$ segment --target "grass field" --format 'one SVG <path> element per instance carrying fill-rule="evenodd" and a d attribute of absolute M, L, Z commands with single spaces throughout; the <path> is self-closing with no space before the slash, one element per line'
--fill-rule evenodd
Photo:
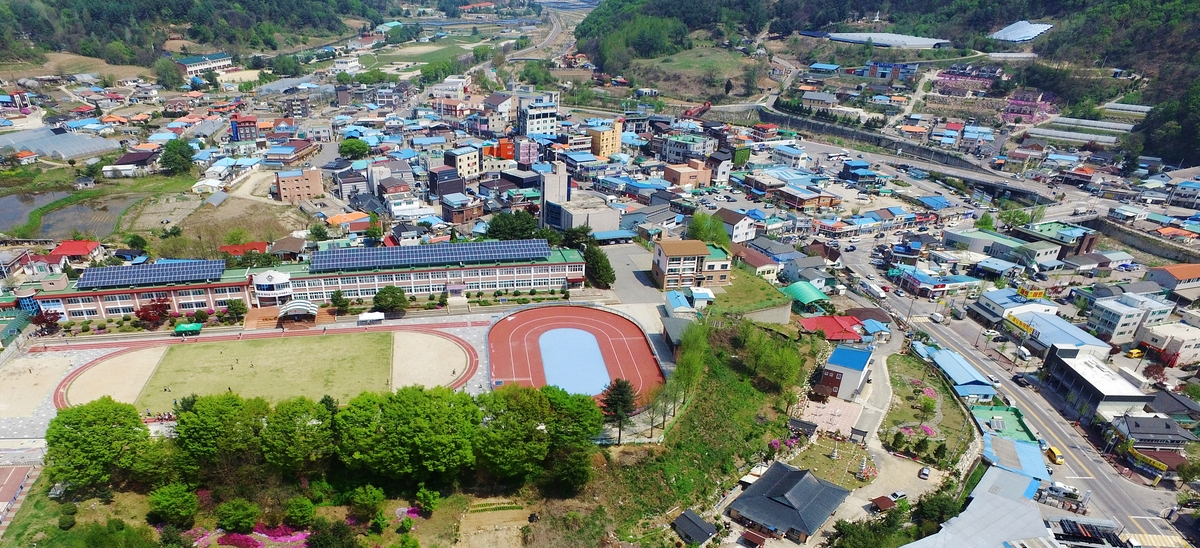
<path fill-rule="evenodd" d="M 932 366 L 927 366 L 917 358 L 907 355 L 896 354 L 888 357 L 888 369 L 893 391 L 892 407 L 886 416 L 880 432 L 881 439 L 890 440 L 896 427 L 910 423 L 915 433 L 911 440 L 916 440 L 925 435 L 916 425 L 921 422 L 920 411 L 913 408 L 918 398 L 914 393 L 914 389 L 932 388 L 936 392 L 937 408 L 940 418 L 931 417 L 923 423 L 936 429 L 936 433 L 930 440 L 944 439 L 952 456 L 965 449 L 972 439 L 974 432 L 963 409 L 957 403 L 949 385 L 934 371 Z"/>
<path fill-rule="evenodd" d="M 715 311 L 723 313 L 741 313 L 778 306 L 789 302 L 789 298 L 765 280 L 757 276 L 752 272 L 741 267 L 731 270 L 731 284 L 723 287 L 724 292 L 716 295 L 716 299 L 712 306 Z"/>
<path fill-rule="evenodd" d="M 365 333 L 331 337 L 318 336 L 178 345 L 170 347 L 135 403 L 138 409 L 166 410 L 171 408 L 173 400 L 194 393 L 202 395 L 224 393 L 231 389 L 244 397 L 262 397 L 271 402 L 302 395 L 318 399 L 327 393 L 343 403 L 365 390 L 387 390 L 390 382 L 393 338 L 392 333 Z M 162 391 L 169 385 L 171 392 Z"/>
<path fill-rule="evenodd" d="M 836 443 L 837 459 L 832 458 L 835 443 L 832 439 L 821 438 L 809 445 L 788 463 L 801 469 L 811 470 L 815 476 L 851 490 L 868 485 L 870 481 L 861 481 L 855 475 L 860 471 L 863 457 L 868 457 L 867 451 L 854 443 Z M 872 460 L 868 459 L 868 466 L 875 466 Z"/>

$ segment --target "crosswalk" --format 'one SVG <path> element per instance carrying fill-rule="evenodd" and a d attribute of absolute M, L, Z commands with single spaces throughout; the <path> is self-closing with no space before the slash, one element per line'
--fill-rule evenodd
<path fill-rule="evenodd" d="M 910 323 L 930 323 L 931 319 L 927 316 L 914 316 L 908 319 Z"/>
<path fill-rule="evenodd" d="M 1150 548 L 1150 547 L 1159 548 L 1187 548 L 1190 546 L 1185 539 L 1178 535 L 1135 534 L 1130 536 L 1130 540 L 1136 541 L 1139 546 Z"/>

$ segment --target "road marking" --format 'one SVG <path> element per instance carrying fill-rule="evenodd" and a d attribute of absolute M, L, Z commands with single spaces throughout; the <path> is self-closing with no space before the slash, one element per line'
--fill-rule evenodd
<path fill-rule="evenodd" d="M 1163 518 L 1159 516 L 1132 516 L 1131 514 L 1130 518 L 1135 519 L 1156 519 L 1160 520 L 1165 518 Z"/>
<path fill-rule="evenodd" d="M 1095 479 L 1095 477 L 1091 476 L 1066 476 L 1067 479 Z"/>

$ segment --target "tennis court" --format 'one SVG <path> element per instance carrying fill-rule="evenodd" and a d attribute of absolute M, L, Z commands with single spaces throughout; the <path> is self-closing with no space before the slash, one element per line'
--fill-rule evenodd
<path fill-rule="evenodd" d="M 499 319 L 489 330 L 488 341 L 491 381 L 494 387 L 513 384 L 538 387 L 548 385 L 558 386 L 569 392 L 596 396 L 614 379 L 623 378 L 631 382 L 639 394 L 646 394 L 664 382 L 664 377 L 646 335 L 637 323 L 620 314 L 595 307 L 572 305 L 556 305 L 523 309 Z"/>

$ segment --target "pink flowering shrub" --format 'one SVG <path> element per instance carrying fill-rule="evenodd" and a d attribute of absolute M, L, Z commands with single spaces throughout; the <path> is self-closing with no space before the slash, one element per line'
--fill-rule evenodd
<path fill-rule="evenodd" d="M 937 395 L 936 391 L 931 388 L 927 387 L 925 387 L 922 391 L 924 395 L 930 398 L 935 398 L 938 396 Z"/>
<path fill-rule="evenodd" d="M 297 532 L 298 530 L 285 524 L 281 524 L 275 527 L 270 527 L 260 522 L 254 526 L 253 531 L 274 540 L 279 537 L 285 537 L 290 536 Z"/>
<path fill-rule="evenodd" d="M 223 546 L 232 546 L 236 548 L 263 548 L 264 544 L 260 541 L 252 536 L 236 533 L 230 533 L 224 535 L 218 539 L 217 544 Z"/>
<path fill-rule="evenodd" d="M 907 427 L 901 427 L 900 430 L 906 436 L 911 436 L 915 433 L 914 432 L 911 428 Z"/>
<path fill-rule="evenodd" d="M 771 450 L 776 451 L 780 448 L 781 443 L 779 439 L 772 439 L 768 444 Z"/>
<path fill-rule="evenodd" d="M 921 427 L 923 431 L 926 435 L 931 437 L 936 436 L 937 432 L 933 427 L 926 425 L 922 425 Z"/>

